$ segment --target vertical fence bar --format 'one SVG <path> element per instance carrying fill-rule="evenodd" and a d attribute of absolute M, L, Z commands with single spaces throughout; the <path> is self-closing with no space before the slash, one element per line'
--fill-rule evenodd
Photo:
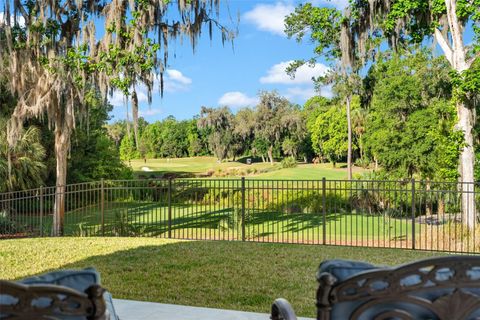
<path fill-rule="evenodd" d="M 104 238 L 105 234 L 105 224 L 104 217 L 105 219 L 104 204 L 104 190 L 104 180 L 102 177 L 101 182 L 101 192 L 100 197 L 101 215 L 101 221 L 102 235 Z"/>
<path fill-rule="evenodd" d="M 327 228 L 326 223 L 326 179 L 324 176 L 322 179 L 322 216 L 323 222 L 322 231 L 323 237 L 322 244 L 325 245 L 326 243 L 326 232 Z"/>
<path fill-rule="evenodd" d="M 40 201 L 39 207 L 40 221 L 40 237 L 43 237 L 43 218 L 44 194 L 43 186 L 40 186 L 40 191 L 39 197 L 40 197 L 39 201 Z"/>
<path fill-rule="evenodd" d="M 168 238 L 171 238 L 172 236 L 172 206 L 171 202 L 172 184 L 172 179 L 170 176 L 168 179 Z"/>
<path fill-rule="evenodd" d="M 415 179 L 412 179 L 411 182 L 411 207 L 412 231 L 411 239 L 412 243 L 412 249 L 415 250 Z"/>
<path fill-rule="evenodd" d="M 246 240 L 245 231 L 245 177 L 242 177 L 241 180 L 241 190 L 242 198 L 241 203 L 241 217 L 242 235 L 242 241 L 244 241 Z"/>

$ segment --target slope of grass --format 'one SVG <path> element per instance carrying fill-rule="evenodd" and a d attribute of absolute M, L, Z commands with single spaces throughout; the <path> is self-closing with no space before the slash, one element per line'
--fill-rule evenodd
<path fill-rule="evenodd" d="M 314 304 L 316 284 L 315 279 L 315 271 L 321 261 L 328 259 L 355 259 L 383 265 L 394 265 L 432 256 L 439 254 L 416 251 L 343 247 L 269 244 L 233 242 L 189 241 L 179 241 L 145 238 L 36 238 L 38 239 L 0 240 L 0 273 L 2 278 L 11 280 L 59 269 L 81 268 L 92 266 L 101 272 L 103 284 L 117 298 L 262 312 L 268 313 L 273 300 L 278 297 L 288 298 L 299 315 L 314 317 Z"/>

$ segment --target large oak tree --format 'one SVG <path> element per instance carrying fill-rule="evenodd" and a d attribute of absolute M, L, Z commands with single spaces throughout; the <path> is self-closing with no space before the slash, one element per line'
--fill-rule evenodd
<path fill-rule="evenodd" d="M 114 90 L 120 90 L 131 99 L 135 133 L 137 133 L 136 119 L 138 114 L 138 101 L 136 92 L 140 86 L 145 86 L 150 102 L 156 74 L 160 80 L 160 91 L 163 91 L 163 73 L 167 65 L 169 39 L 181 37 L 188 38 L 194 48 L 204 26 L 208 26 L 211 37 L 214 26 L 220 29 L 223 41 L 233 36 L 230 32 L 213 19 L 219 12 L 219 0 L 110 0 L 33 0 L 27 1 L 7 0 L 3 9 L 4 19 L 0 23 L 0 67 L 9 79 L 10 91 L 18 97 L 17 104 L 9 123 L 8 140 L 13 146 L 21 136 L 24 122 L 31 118 L 46 118 L 54 133 L 56 162 L 56 190 L 53 235 L 62 235 L 65 206 L 65 189 L 67 170 L 67 158 L 72 132 L 75 128 L 76 118 L 87 114 L 85 98 L 90 91 L 99 92 L 105 97 Z M 97 32 L 98 25 L 104 30 Z"/>

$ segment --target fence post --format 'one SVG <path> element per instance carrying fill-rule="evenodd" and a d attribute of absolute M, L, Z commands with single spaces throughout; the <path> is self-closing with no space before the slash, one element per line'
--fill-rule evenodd
<path fill-rule="evenodd" d="M 44 193 L 43 186 L 40 186 L 40 195 L 39 193 L 40 201 L 39 207 L 40 215 L 40 237 L 43 237 L 43 219 L 44 201 Z"/>
<path fill-rule="evenodd" d="M 322 179 L 322 206 L 323 224 L 322 228 L 323 238 L 323 245 L 327 244 L 326 243 L 326 179 L 324 176 Z"/>
<path fill-rule="evenodd" d="M 172 237 L 171 233 L 172 225 L 172 209 L 171 202 L 172 184 L 172 179 L 170 176 L 168 179 L 168 238 L 170 238 Z"/>
<path fill-rule="evenodd" d="M 242 241 L 245 241 L 246 237 L 245 236 L 245 177 L 242 177 L 241 180 L 241 192 L 242 196 L 241 203 L 241 218 L 242 236 Z"/>
<path fill-rule="evenodd" d="M 412 237 L 411 235 L 412 241 L 412 250 L 415 250 L 415 179 L 412 179 L 411 182 L 411 209 L 412 229 Z"/>
<path fill-rule="evenodd" d="M 101 208 L 101 220 L 102 232 L 102 236 L 105 236 L 105 226 L 104 215 L 105 217 L 104 208 L 104 180 L 102 177 L 101 182 L 101 200 L 100 198 L 101 204 L 100 202 Z"/>

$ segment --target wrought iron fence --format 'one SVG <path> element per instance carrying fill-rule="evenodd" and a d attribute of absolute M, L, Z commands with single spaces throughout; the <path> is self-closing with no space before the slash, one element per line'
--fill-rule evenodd
<path fill-rule="evenodd" d="M 65 199 L 64 236 L 138 236 L 186 239 L 231 240 L 265 242 L 339 245 L 435 250 L 455 252 L 480 252 L 480 237 L 476 211 L 480 197 L 475 184 L 408 180 L 400 181 L 353 180 L 263 180 L 243 179 L 184 179 L 104 181 L 67 185 L 65 189 Z M 56 187 L 44 187 L 36 189 L 0 194 L 0 238 L 51 236 Z M 465 223 L 469 214 L 475 216 L 469 227 Z"/>

